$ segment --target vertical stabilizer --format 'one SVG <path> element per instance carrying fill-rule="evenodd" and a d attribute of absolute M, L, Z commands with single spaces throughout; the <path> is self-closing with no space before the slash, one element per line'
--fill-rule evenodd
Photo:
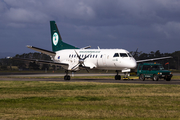
<path fill-rule="evenodd" d="M 51 39 L 52 45 L 52 49 L 54 52 L 65 49 L 79 49 L 76 47 L 63 42 L 57 26 L 55 22 L 56 21 L 50 21 L 51 33 Z"/>

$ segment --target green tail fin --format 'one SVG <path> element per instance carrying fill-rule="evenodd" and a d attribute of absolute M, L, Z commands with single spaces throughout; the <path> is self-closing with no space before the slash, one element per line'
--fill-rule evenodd
<path fill-rule="evenodd" d="M 51 33 L 52 48 L 53 52 L 54 52 L 65 49 L 80 49 L 76 47 L 63 42 L 57 26 L 55 22 L 56 21 L 50 21 Z"/>

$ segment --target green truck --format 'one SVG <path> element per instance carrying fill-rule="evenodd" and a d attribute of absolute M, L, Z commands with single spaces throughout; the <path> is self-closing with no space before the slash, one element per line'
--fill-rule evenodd
<path fill-rule="evenodd" d="M 161 64 L 151 63 L 143 63 L 138 65 L 137 74 L 139 77 L 139 79 L 144 81 L 146 77 L 147 78 L 150 78 L 154 81 L 158 81 L 160 79 L 165 79 L 166 81 L 170 81 L 173 75 L 172 74 L 169 70 L 165 70 Z"/>

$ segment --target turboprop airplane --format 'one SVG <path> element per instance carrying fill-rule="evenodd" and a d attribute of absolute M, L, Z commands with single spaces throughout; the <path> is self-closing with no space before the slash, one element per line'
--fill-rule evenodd
<path fill-rule="evenodd" d="M 39 62 L 39 63 L 52 64 L 58 65 L 63 67 L 66 71 L 65 70 L 66 75 L 64 76 L 64 80 L 69 80 L 71 79 L 69 75 L 68 74 L 69 70 L 71 72 L 77 71 L 81 69 L 86 69 L 88 72 L 88 69 L 92 69 L 111 70 L 115 70 L 117 74 L 116 76 L 115 74 L 115 80 L 121 80 L 121 75 L 120 77 L 119 72 L 128 73 L 132 70 L 130 69 L 135 69 L 137 65 L 138 62 L 143 62 L 169 58 L 171 57 L 166 57 L 151 59 L 136 61 L 133 57 L 127 50 L 123 49 L 100 49 L 98 46 L 98 49 L 87 49 L 91 47 L 89 46 L 82 48 L 78 48 L 74 46 L 68 44 L 62 41 L 62 39 L 55 21 L 50 21 L 51 34 L 52 50 L 52 51 L 45 50 L 43 49 L 28 45 L 27 47 L 34 50 L 48 55 L 51 57 L 51 61 L 37 60 L 33 59 L 29 60 L 30 59 L 23 59 L 25 60 Z"/>

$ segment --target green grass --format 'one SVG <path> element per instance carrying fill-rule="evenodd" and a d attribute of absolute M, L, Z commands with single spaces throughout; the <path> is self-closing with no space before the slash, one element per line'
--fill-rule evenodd
<path fill-rule="evenodd" d="M 14 119 L 12 120 L 21 119 L 46 119 L 50 120 L 69 119 L 82 120 L 93 119 L 112 119 L 116 120 L 121 119 L 180 119 L 180 85 L 153 85 L 131 84 L 118 84 L 98 83 L 74 82 L 76 83 L 62 82 L 56 82 L 34 81 L 0 81 L 0 119 Z"/>

